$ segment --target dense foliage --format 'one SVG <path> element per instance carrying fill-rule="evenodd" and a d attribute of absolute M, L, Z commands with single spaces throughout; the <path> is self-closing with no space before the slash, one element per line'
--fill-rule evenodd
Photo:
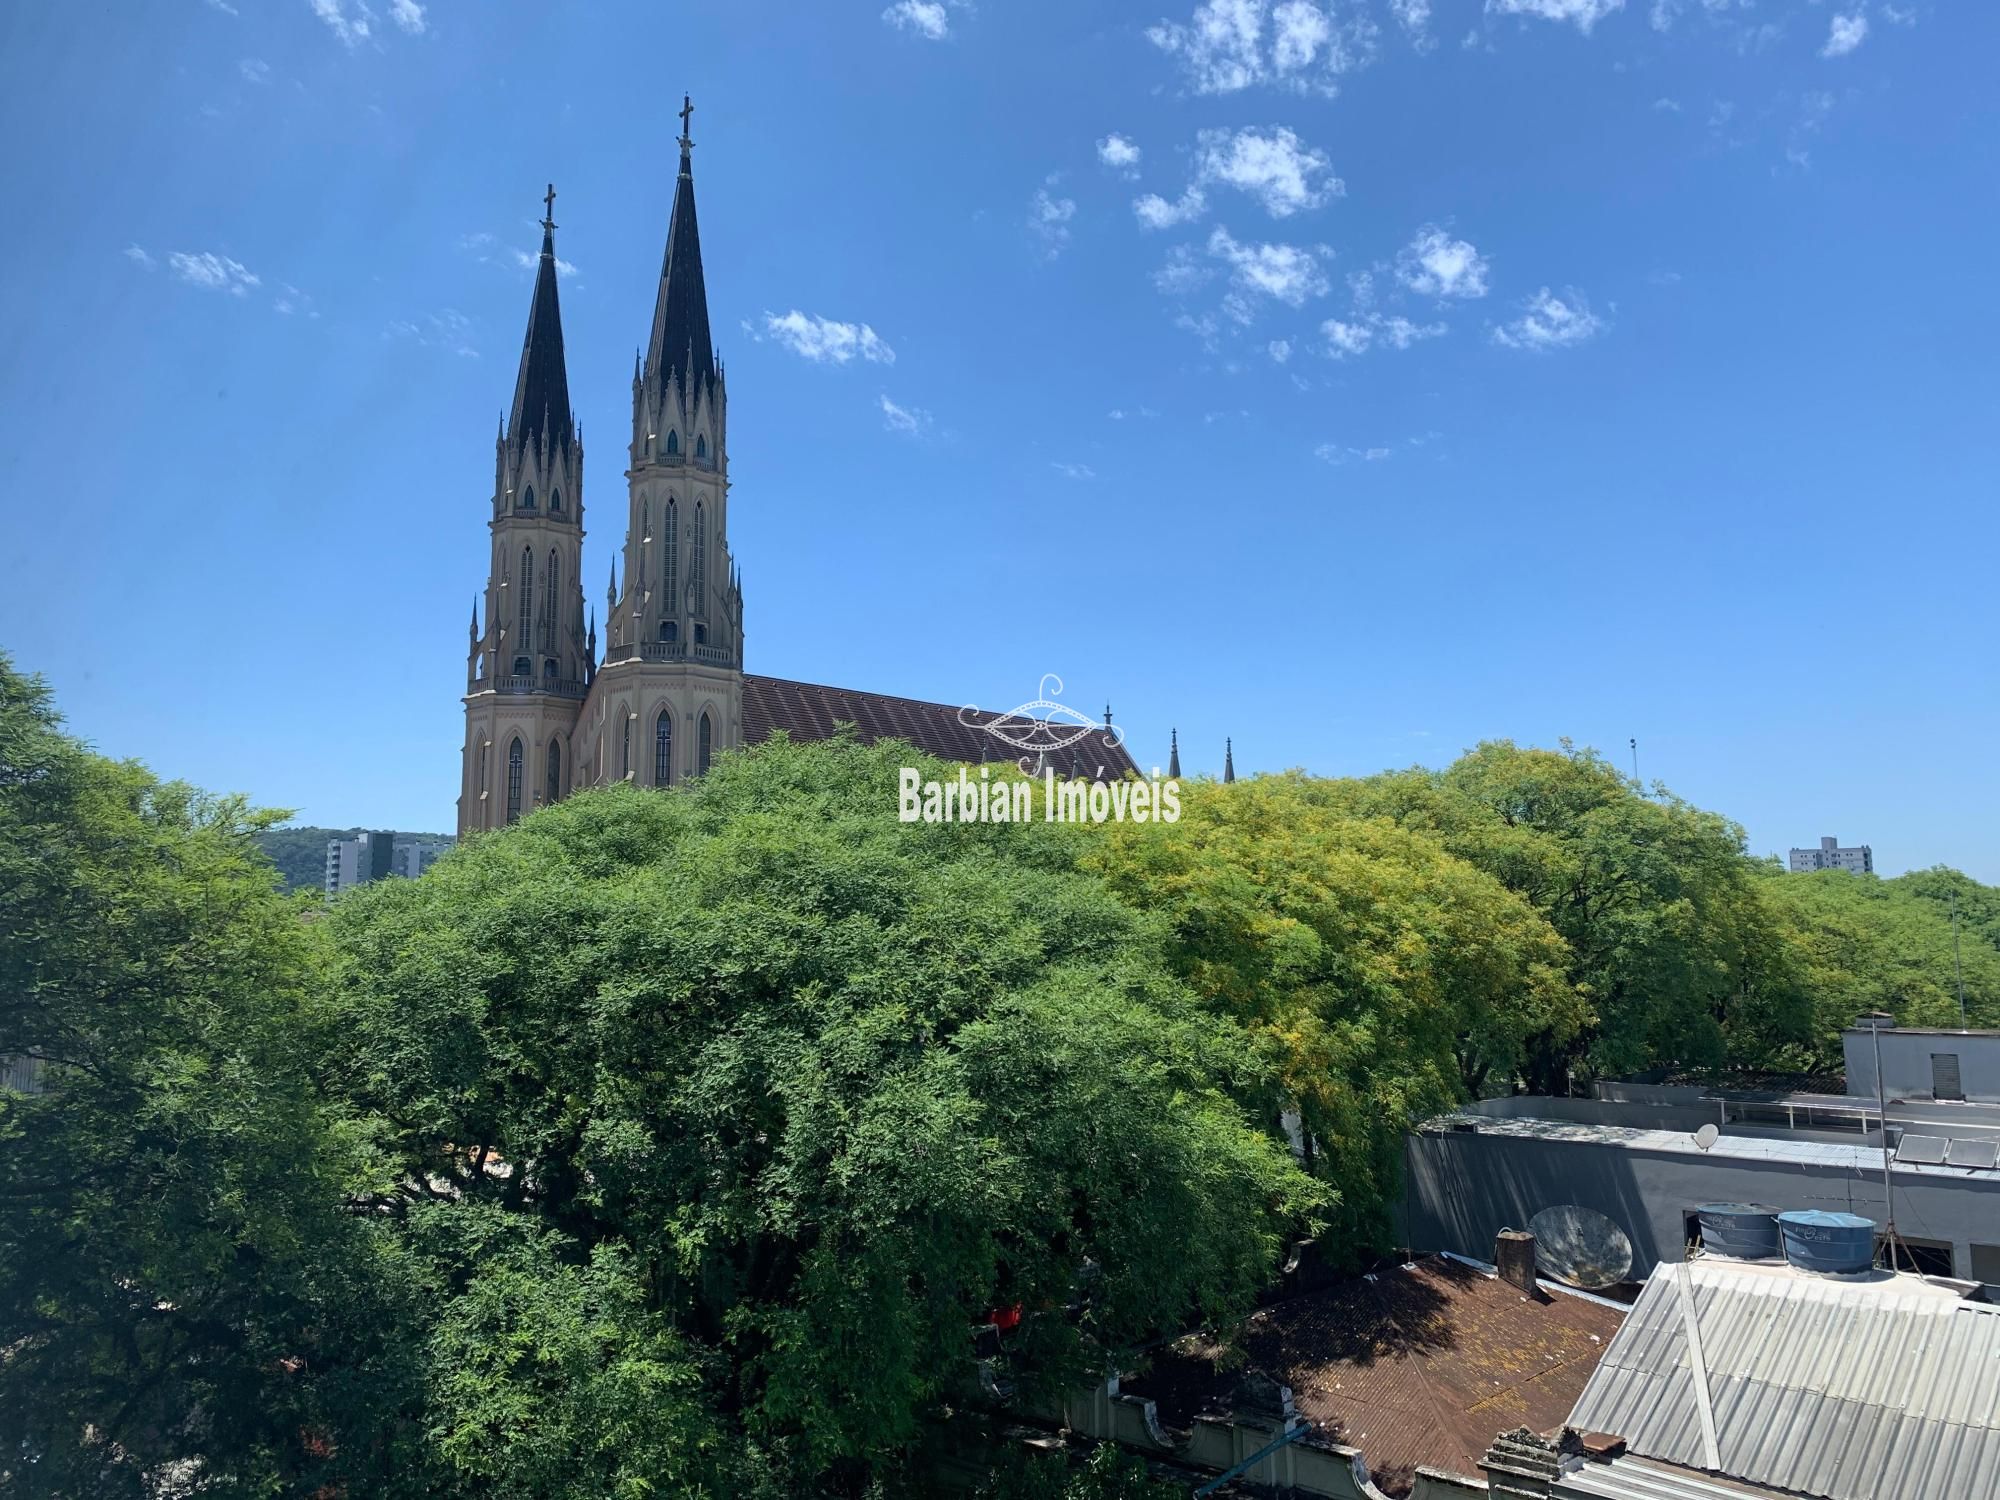
<path fill-rule="evenodd" d="M 945 1461 L 968 1474 L 966 1410 L 993 1381 L 1030 1394 L 1090 1373 L 1151 1337 L 1240 1312 L 1290 1240 L 1332 1222 L 1353 1248 L 1384 1241 L 1404 1127 L 1467 1096 L 1633 1068 L 1821 1068 L 1839 1060 L 1838 1029 L 1867 1008 L 1926 1024 L 1956 1023 L 1952 909 L 1969 1020 L 2000 1025 L 2000 892 L 1943 869 L 1899 877 L 1792 876 L 1747 857 L 1734 824 L 1632 783 L 1591 753 L 1484 744 L 1444 770 L 1189 784 L 1179 825 L 901 825 L 892 815 L 903 746 L 769 744 L 674 792 L 589 791 L 458 849 L 421 880 L 371 884 L 333 908 L 286 896 L 260 846 L 275 819 L 93 755 L 61 732 L 44 690 L 0 661 L 0 1059 L 40 1059 L 46 1092 L 0 1091 L 0 1493 L 492 1497 L 920 1495 Z M 1108 1449 L 1077 1463 L 991 1449 L 984 1492 L 997 1500 L 1139 1500 L 1162 1487 Z M 998 1309 L 1011 1326 L 997 1354 L 971 1332 Z"/>

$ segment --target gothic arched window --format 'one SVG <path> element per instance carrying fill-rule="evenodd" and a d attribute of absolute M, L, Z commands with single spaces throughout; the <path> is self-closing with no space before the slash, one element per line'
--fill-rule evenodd
<path fill-rule="evenodd" d="M 473 752 L 477 761 L 477 790 L 480 795 L 485 795 L 489 791 L 488 776 L 489 758 L 488 754 L 489 742 L 481 741 L 475 745 Z"/>
<path fill-rule="evenodd" d="M 666 440 L 665 453 L 669 456 L 678 456 L 680 451 L 678 435 L 676 430 L 670 430 Z"/>
<path fill-rule="evenodd" d="M 677 503 L 673 496 L 668 496 L 663 521 L 663 541 L 662 578 L 666 609 L 670 612 L 677 611 L 680 606 L 678 594 L 678 526 Z"/>
<path fill-rule="evenodd" d="M 558 599 L 558 560 L 556 552 L 552 548 L 548 560 L 548 570 L 545 586 L 545 605 L 543 623 L 544 649 L 553 651 Z"/>
<path fill-rule="evenodd" d="M 664 787 L 672 784 L 672 709 L 663 707 L 657 716 L 655 730 L 655 785 Z"/>
<path fill-rule="evenodd" d="M 524 488 L 521 509 L 532 510 L 536 508 L 535 495 L 531 484 Z"/>
<path fill-rule="evenodd" d="M 664 642 L 672 642 L 678 640 L 678 630 L 676 622 L 670 619 L 661 621 L 659 626 L 660 640 Z"/>
<path fill-rule="evenodd" d="M 708 641 L 708 632 L 705 624 L 698 622 L 694 626 L 694 643 L 698 645 L 706 645 Z"/>
<path fill-rule="evenodd" d="M 517 678 L 532 678 L 533 670 L 532 660 L 529 656 L 521 655 L 514 658 L 513 675 Z"/>
<path fill-rule="evenodd" d="M 695 449 L 695 458 L 700 459 L 707 457 L 707 447 L 704 434 L 698 434 Z"/>
<path fill-rule="evenodd" d="M 712 738 L 711 719 L 705 710 L 699 721 L 697 767 L 697 774 L 705 774 L 709 769 L 711 760 Z"/>
<path fill-rule="evenodd" d="M 562 499 L 559 488 L 553 488 L 550 495 L 548 508 L 551 513 L 559 513 L 562 509 Z"/>
<path fill-rule="evenodd" d="M 509 748 L 506 799 L 506 820 L 509 825 L 520 818 L 521 804 L 524 754 L 521 740 L 517 736 L 511 743 Z"/>
<path fill-rule="evenodd" d="M 517 649 L 524 650 L 529 647 L 531 638 L 533 600 L 533 559 L 531 549 L 524 548 L 519 584 L 518 629 L 515 644 Z"/>
<path fill-rule="evenodd" d="M 631 772 L 631 726 L 633 715 L 628 712 L 624 715 L 621 751 L 621 778 L 629 779 Z"/>
<path fill-rule="evenodd" d="M 698 615 L 705 614 L 705 566 L 706 534 L 704 505 L 698 501 L 695 508 L 690 587 L 693 612 Z"/>
<path fill-rule="evenodd" d="M 561 793 L 561 747 L 559 739 L 551 739 L 548 749 L 546 780 L 546 802 L 552 804 L 559 800 Z"/>

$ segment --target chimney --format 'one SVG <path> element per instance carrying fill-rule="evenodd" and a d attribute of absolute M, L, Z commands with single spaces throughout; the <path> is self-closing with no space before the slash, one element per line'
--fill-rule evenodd
<path fill-rule="evenodd" d="M 1499 1279 L 1515 1287 L 1531 1298 L 1540 1295 L 1536 1279 L 1536 1237 L 1531 1231 L 1504 1229 L 1496 1237 L 1495 1262 Z"/>

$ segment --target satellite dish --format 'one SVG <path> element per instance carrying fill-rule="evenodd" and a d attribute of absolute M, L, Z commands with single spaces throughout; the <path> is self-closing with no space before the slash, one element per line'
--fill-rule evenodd
<path fill-rule="evenodd" d="M 1711 1148 L 1719 1138 L 1721 1133 L 1718 1126 L 1712 1122 L 1702 1125 L 1694 1134 L 1693 1139 L 1698 1148 L 1705 1152 Z"/>
<path fill-rule="evenodd" d="M 1536 1237 L 1536 1264 L 1551 1276 L 1584 1289 L 1600 1289 L 1627 1281 L 1633 1266 L 1633 1249 L 1627 1234 L 1605 1215 L 1579 1205 L 1569 1204 L 1544 1209 L 1530 1220 L 1529 1229 Z"/>

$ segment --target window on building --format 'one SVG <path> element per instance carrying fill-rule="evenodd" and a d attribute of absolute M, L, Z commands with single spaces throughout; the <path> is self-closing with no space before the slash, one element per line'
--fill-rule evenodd
<path fill-rule="evenodd" d="M 554 658 L 548 658 L 544 660 L 543 675 L 545 681 L 552 681 L 556 678 L 557 665 Z"/>
<path fill-rule="evenodd" d="M 1983 1282 L 1991 1286 L 2000 1286 L 2000 1245 L 1974 1243 L 1969 1246 L 1970 1254 L 1970 1275 L 1972 1279 Z"/>
<path fill-rule="evenodd" d="M 631 723 L 633 715 L 626 713 L 622 719 L 621 767 L 620 778 L 629 779 L 631 772 Z"/>
<path fill-rule="evenodd" d="M 548 508 L 551 513 L 560 513 L 562 509 L 562 498 L 559 488 L 552 488 Z"/>
<path fill-rule="evenodd" d="M 695 508 L 691 566 L 690 588 L 692 612 L 698 615 L 705 614 L 705 566 L 706 534 L 704 505 L 698 500 Z"/>
<path fill-rule="evenodd" d="M 559 800 L 561 795 L 561 748 L 559 739 L 552 739 L 548 747 L 545 802 L 552 804 Z"/>
<path fill-rule="evenodd" d="M 518 586 L 520 590 L 518 611 L 516 647 L 524 650 L 530 645 L 532 622 L 533 590 L 533 559 L 531 549 L 524 549 Z"/>
<path fill-rule="evenodd" d="M 513 675 L 518 678 L 532 678 L 533 669 L 531 658 L 525 655 L 514 658 Z"/>
<path fill-rule="evenodd" d="M 1952 1247 L 1950 1242 L 1909 1238 L 1899 1233 L 1895 1241 L 1894 1269 L 1930 1276 L 1950 1277 L 1954 1276 Z M 1886 1263 L 1885 1245 L 1878 1240 L 1877 1260 Z"/>
<path fill-rule="evenodd" d="M 697 754 L 697 774 L 705 774 L 710 767 L 712 744 L 712 732 L 711 721 L 708 713 L 704 711 L 699 722 Z"/>
<path fill-rule="evenodd" d="M 552 549 L 549 554 L 545 590 L 545 603 L 543 620 L 544 650 L 553 650 L 558 600 L 558 561 L 556 552 Z"/>
<path fill-rule="evenodd" d="M 677 431 L 670 430 L 666 440 L 665 453 L 669 456 L 678 456 L 680 449 Z"/>
<path fill-rule="evenodd" d="M 695 457 L 699 459 L 707 457 L 707 448 L 704 434 L 698 434 L 695 451 Z"/>
<path fill-rule="evenodd" d="M 524 752 L 521 740 L 517 736 L 511 743 L 509 748 L 506 799 L 506 821 L 510 824 L 518 820 L 520 815 L 524 764 Z"/>
<path fill-rule="evenodd" d="M 535 496 L 532 485 L 524 487 L 521 508 L 527 510 L 534 510 L 536 506 Z"/>
<path fill-rule="evenodd" d="M 670 786 L 672 779 L 672 716 L 670 708 L 661 708 L 656 720 L 655 745 L 655 786 Z"/>
<path fill-rule="evenodd" d="M 674 497 L 668 496 L 663 522 L 662 579 L 665 608 L 671 611 L 679 609 L 678 580 L 678 526 L 677 503 Z"/>
<path fill-rule="evenodd" d="M 488 769 L 489 757 L 488 753 L 489 747 L 488 742 L 478 741 L 472 751 L 476 759 L 477 791 L 483 796 L 489 791 Z"/>
<path fill-rule="evenodd" d="M 698 645 L 706 645 L 708 640 L 707 625 L 697 622 L 694 626 L 694 643 Z"/>
<path fill-rule="evenodd" d="M 677 640 L 677 625 L 675 621 L 669 620 L 660 621 L 659 631 L 660 639 L 664 642 L 672 642 Z"/>

